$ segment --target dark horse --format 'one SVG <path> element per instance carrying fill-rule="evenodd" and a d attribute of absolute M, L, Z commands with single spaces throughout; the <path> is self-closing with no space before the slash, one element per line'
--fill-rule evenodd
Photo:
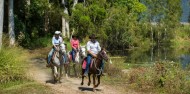
<path fill-rule="evenodd" d="M 89 79 L 88 86 L 91 84 L 91 80 L 90 77 L 92 73 L 93 75 L 93 92 L 95 89 L 94 88 L 98 87 L 100 83 L 100 77 L 102 73 L 102 69 L 100 68 L 101 66 L 102 60 L 104 60 L 108 61 L 108 57 L 106 53 L 105 49 L 103 49 L 97 54 L 97 58 L 92 59 L 92 65 L 89 65 L 92 67 L 89 67 L 89 71 L 88 76 Z M 84 76 L 82 76 L 82 80 L 81 85 L 85 84 L 84 83 L 83 80 L 84 82 Z M 96 84 L 95 78 L 97 77 L 98 79 L 98 83 Z M 82 68 L 82 74 L 84 74 L 85 70 L 85 69 Z"/>

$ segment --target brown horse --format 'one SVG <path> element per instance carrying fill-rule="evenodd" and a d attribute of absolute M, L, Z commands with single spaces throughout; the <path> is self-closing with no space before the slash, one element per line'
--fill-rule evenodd
<path fill-rule="evenodd" d="M 90 78 L 91 74 L 93 74 L 93 92 L 95 89 L 94 88 L 98 87 L 100 83 L 100 77 L 102 73 L 102 69 L 100 68 L 101 66 L 102 60 L 104 60 L 108 61 L 108 57 L 106 53 L 105 49 L 103 49 L 97 54 L 97 58 L 92 59 L 92 67 L 90 64 L 91 68 L 90 66 L 89 69 L 88 78 L 89 78 L 88 87 L 91 83 L 91 79 Z M 82 80 L 81 85 L 85 84 L 84 83 L 83 80 L 84 82 L 84 76 L 82 76 Z M 95 80 L 96 76 L 98 78 L 98 82 L 96 85 L 96 78 Z M 86 69 L 82 69 L 82 74 L 84 74 L 85 70 Z"/>

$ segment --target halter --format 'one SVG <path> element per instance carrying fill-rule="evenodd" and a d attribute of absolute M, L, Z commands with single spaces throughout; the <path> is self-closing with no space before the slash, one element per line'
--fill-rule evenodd
<path fill-rule="evenodd" d="M 101 53 L 99 53 L 102 58 L 103 59 L 107 59 L 107 56 L 105 56 L 106 52 L 103 50 L 101 51 L 99 52 Z M 103 54 L 104 52 L 104 56 Z M 98 59 L 100 59 L 99 57 Z"/>

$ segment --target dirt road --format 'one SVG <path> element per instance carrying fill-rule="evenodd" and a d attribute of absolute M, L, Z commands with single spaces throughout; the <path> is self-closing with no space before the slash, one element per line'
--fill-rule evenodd
<path fill-rule="evenodd" d="M 45 59 L 41 58 L 34 58 L 30 60 L 29 61 L 29 66 L 30 66 L 28 70 L 29 71 L 28 73 L 31 78 L 37 82 L 45 85 L 51 88 L 55 93 L 56 94 L 135 94 L 131 92 L 126 93 L 122 92 L 114 87 L 115 86 L 111 86 L 105 85 L 102 83 L 100 85 L 96 90 L 94 93 L 92 90 L 92 83 L 91 86 L 87 86 L 87 78 L 85 78 L 85 83 L 82 87 L 81 84 L 80 86 L 81 80 L 80 78 L 66 78 L 64 75 L 62 78 L 62 83 L 54 84 L 52 83 L 51 70 L 45 67 Z"/>

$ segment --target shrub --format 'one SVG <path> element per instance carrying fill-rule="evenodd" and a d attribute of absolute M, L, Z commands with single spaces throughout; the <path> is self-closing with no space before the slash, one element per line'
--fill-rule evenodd
<path fill-rule="evenodd" d="M 155 63 L 153 67 L 139 68 L 133 69 L 129 75 L 129 76 L 128 80 L 133 88 L 139 89 L 145 91 L 155 90 L 159 90 L 159 92 L 167 93 L 172 94 L 180 94 L 185 93 L 185 94 L 190 92 L 190 90 L 187 88 L 190 88 L 189 72 L 185 70 L 182 70 L 181 66 L 177 63 L 172 62 L 168 62 L 162 61 L 164 62 L 159 62 Z"/>
<path fill-rule="evenodd" d="M 18 48 L 14 47 L 16 48 L 2 48 L 0 51 L 0 83 L 11 81 L 24 79 L 25 78 L 24 74 L 25 76 L 25 66 L 24 62 L 26 59 L 26 55 L 22 55 L 27 53 L 24 51 L 22 50 L 24 49 Z"/>

